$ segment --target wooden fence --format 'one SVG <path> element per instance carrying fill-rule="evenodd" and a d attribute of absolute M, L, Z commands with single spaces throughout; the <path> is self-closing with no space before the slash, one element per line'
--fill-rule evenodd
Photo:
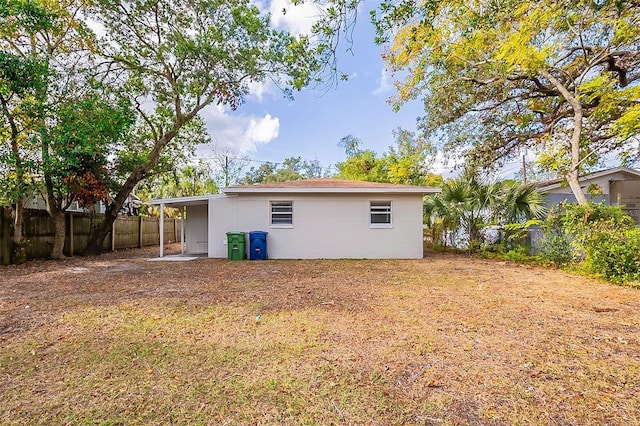
<path fill-rule="evenodd" d="M 108 250 L 113 250 L 154 245 L 159 245 L 159 218 L 153 217 L 129 216 L 119 216 L 112 227 L 112 231 L 104 242 L 103 249 Z M 27 244 L 27 259 L 49 258 L 54 240 L 54 229 L 53 222 L 46 211 L 26 209 L 23 227 L 23 234 Z M 102 215 L 97 215 L 92 218 L 88 213 L 66 212 L 66 230 L 64 252 L 68 256 L 82 253 L 86 247 L 92 222 L 102 220 Z M 11 243 L 13 232 L 13 225 L 9 209 L 0 207 L 0 264 L 9 264 L 11 259 Z M 164 242 L 169 243 L 179 241 L 181 235 L 179 218 L 164 218 Z"/>

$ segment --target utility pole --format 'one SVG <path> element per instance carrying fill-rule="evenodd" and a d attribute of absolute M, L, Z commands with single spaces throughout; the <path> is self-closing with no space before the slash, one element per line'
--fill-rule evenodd
<path fill-rule="evenodd" d="M 225 165 L 224 169 L 225 181 L 225 187 L 228 187 L 229 185 L 229 180 L 228 157 L 229 156 L 225 155 Z"/>

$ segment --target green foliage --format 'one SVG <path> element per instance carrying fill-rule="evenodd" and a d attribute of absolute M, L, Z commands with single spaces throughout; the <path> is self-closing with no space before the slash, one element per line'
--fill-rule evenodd
<path fill-rule="evenodd" d="M 37 33 L 51 26 L 54 17 L 39 1 L 10 0 L 0 3 L 0 185 L 3 189 L 0 193 L 0 204 L 11 205 L 24 198 L 32 196 L 35 191 L 35 177 L 37 173 L 38 150 L 37 141 L 34 134 L 38 119 L 42 117 L 43 107 L 39 94 L 46 88 L 49 72 L 47 60 L 32 50 L 27 50 L 21 43 L 27 39 L 36 40 Z"/>
<path fill-rule="evenodd" d="M 609 229 L 592 235 L 585 243 L 585 248 L 587 255 L 587 267 L 594 273 L 600 275 L 609 280 L 622 283 L 629 282 L 635 282 L 640 284 L 640 231 L 636 229 L 617 230 Z"/>
<path fill-rule="evenodd" d="M 531 261 L 531 257 L 529 253 L 529 248 L 522 246 L 511 249 L 504 254 L 504 258 L 507 260 L 520 263 L 525 263 Z"/>
<path fill-rule="evenodd" d="M 370 150 L 364 150 L 355 155 L 336 165 L 338 172 L 336 177 L 341 179 L 365 181 L 380 182 L 389 182 L 389 178 L 386 172 L 384 159 L 378 157 L 374 151 Z"/>
<path fill-rule="evenodd" d="M 212 171 L 208 163 L 202 162 L 197 163 L 185 165 L 170 171 L 156 175 L 151 178 L 144 181 L 137 187 L 136 194 L 141 200 L 146 201 L 153 199 L 158 199 L 216 194 L 220 191 L 212 178 Z"/>
<path fill-rule="evenodd" d="M 640 281 L 640 230 L 634 227 L 633 220 L 618 207 L 607 206 L 603 203 L 582 205 L 564 203 L 556 208 L 543 225 L 544 237 L 540 247 L 542 257 L 558 265 L 580 262 L 587 271 L 611 281 L 623 283 Z"/>
<path fill-rule="evenodd" d="M 108 182 L 112 180 L 109 159 L 113 147 L 119 145 L 130 136 L 130 131 L 135 121 L 131 107 L 125 99 L 113 100 L 100 93 L 92 91 L 78 98 L 69 99 L 50 110 L 52 124 L 46 134 L 48 151 L 43 168 L 53 186 L 53 190 L 57 197 L 66 199 L 68 203 L 75 200 L 82 206 L 90 207 L 99 201 L 109 202 L 109 193 Z"/>
<path fill-rule="evenodd" d="M 0 50 L 0 184 L 4 189 L 0 194 L 0 204 L 9 205 L 14 203 L 20 198 L 32 195 L 35 189 L 33 177 L 36 173 L 37 163 L 36 153 L 37 141 L 33 138 L 31 133 L 36 121 L 41 114 L 41 109 L 35 95 L 46 85 L 47 67 L 38 58 L 26 57 Z"/>
<path fill-rule="evenodd" d="M 443 182 L 442 177 L 428 173 L 429 160 L 433 153 L 433 147 L 428 142 L 409 131 L 398 128 L 392 133 L 395 138 L 395 146 L 391 146 L 388 151 L 379 156 L 374 151 L 361 149 L 361 140 L 350 135 L 345 137 L 340 141 L 339 146 L 345 149 L 346 160 L 335 165 L 338 170 L 337 177 L 342 179 L 381 182 L 401 184 L 440 186 Z"/>
<path fill-rule="evenodd" d="M 563 203 L 560 207 L 564 210 L 564 214 L 561 219 L 565 232 L 576 236 L 581 243 L 585 243 L 594 235 L 603 232 L 615 230 L 624 230 L 633 228 L 633 220 L 620 207 L 608 206 L 602 203 L 591 203 L 587 205 L 580 205 L 569 203 Z"/>
<path fill-rule="evenodd" d="M 405 79 L 397 84 L 396 109 L 411 99 L 421 99 L 426 109 L 420 125 L 428 136 L 445 137 L 445 148 L 456 153 L 466 151 L 471 162 L 490 167 L 528 147 L 536 152 L 547 169 L 570 180 L 578 201 L 577 177 L 579 170 L 594 164 L 606 153 L 614 153 L 625 159 L 639 158 L 633 136 L 640 134 L 638 98 L 640 99 L 638 41 L 640 37 L 640 4 L 633 1 L 597 1 L 511 0 L 499 2 L 384 0 L 372 17 L 377 29 L 377 42 L 388 43 L 387 63 L 392 71 L 404 71 Z"/>
<path fill-rule="evenodd" d="M 428 223 L 435 223 L 433 219 L 440 219 L 443 233 L 438 236 L 434 236 L 434 242 L 440 240 L 447 244 L 454 246 L 458 245 L 456 238 L 460 233 L 464 234 L 468 249 L 474 251 L 481 247 L 483 243 L 483 228 L 488 225 L 504 225 L 529 219 L 541 217 L 545 212 L 544 197 L 536 188 L 507 181 L 490 183 L 482 182 L 475 174 L 467 174 L 459 178 L 446 182 L 440 194 L 426 198 L 424 204 L 424 212 Z M 527 226 L 531 226 L 534 222 L 528 222 Z"/>
<path fill-rule="evenodd" d="M 321 165 L 317 159 L 312 161 L 304 160 L 300 157 L 291 157 L 285 159 L 282 164 L 269 162 L 264 163 L 257 167 L 251 167 L 243 179 L 243 184 L 250 184 L 274 182 L 280 182 L 316 178 L 320 178 L 324 176 Z"/>
<path fill-rule="evenodd" d="M 633 220 L 618 207 L 607 206 L 602 203 L 583 206 L 568 204 L 564 206 L 566 213 L 563 219 L 564 228 L 567 233 L 575 236 L 577 245 L 585 253 L 585 265 L 588 270 L 609 280 L 617 282 L 640 281 L 640 231 L 634 227 Z"/>
<path fill-rule="evenodd" d="M 536 249 L 538 250 L 540 258 L 558 267 L 570 264 L 576 260 L 576 250 L 572 243 L 573 238 L 564 231 L 560 217 L 556 215 L 557 212 L 553 208 L 546 221 L 541 224 L 542 238 L 536 244 Z"/>

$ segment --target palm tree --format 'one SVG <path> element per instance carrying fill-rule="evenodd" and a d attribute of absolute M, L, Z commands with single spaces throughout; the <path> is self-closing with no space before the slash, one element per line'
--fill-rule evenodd
<path fill-rule="evenodd" d="M 442 227 L 442 235 L 434 235 L 434 242 L 439 240 L 455 246 L 455 236 L 463 233 L 468 239 L 468 249 L 473 250 L 481 246 L 483 228 L 490 224 L 506 224 L 543 216 L 545 212 L 544 197 L 536 188 L 530 185 L 521 185 L 509 182 L 495 182 L 487 183 L 483 182 L 474 175 L 467 174 L 457 179 L 446 182 L 441 193 L 425 199 L 425 215 L 432 224 L 433 229 L 437 230 L 438 226 Z"/>
<path fill-rule="evenodd" d="M 521 185 L 514 183 L 505 186 L 501 212 L 501 221 L 503 224 L 512 223 L 516 223 L 532 219 L 541 219 L 546 215 L 547 211 L 544 194 L 531 184 L 525 185 Z"/>

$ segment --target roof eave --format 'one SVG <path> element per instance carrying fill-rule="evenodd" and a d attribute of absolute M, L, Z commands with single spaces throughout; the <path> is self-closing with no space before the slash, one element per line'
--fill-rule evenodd
<path fill-rule="evenodd" d="M 319 193 L 324 194 L 355 194 L 359 193 L 370 194 L 418 194 L 422 195 L 433 194 L 441 192 L 440 188 L 423 187 L 409 188 L 304 188 L 300 187 L 278 188 L 271 187 L 267 188 L 253 187 L 231 187 L 227 188 L 222 188 L 221 191 L 226 194 L 250 194 L 254 193 L 261 194 L 269 193 L 274 194 L 282 193 L 289 194 L 315 194 Z"/>
<path fill-rule="evenodd" d="M 185 206 L 197 204 L 203 204 L 207 203 L 210 199 L 221 198 L 227 197 L 223 194 L 210 194 L 210 195 L 183 197 L 160 199 L 151 200 L 145 204 L 152 205 L 159 205 L 163 204 L 166 206 L 178 205 L 179 206 Z"/>

